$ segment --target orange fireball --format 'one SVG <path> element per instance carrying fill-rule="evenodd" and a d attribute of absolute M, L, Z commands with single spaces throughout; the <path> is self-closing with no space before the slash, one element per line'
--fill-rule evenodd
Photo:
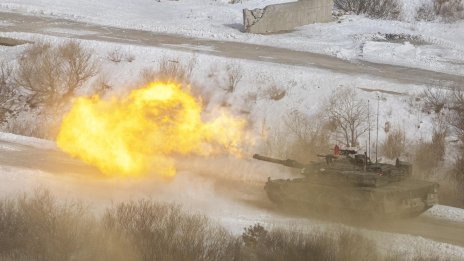
<path fill-rule="evenodd" d="M 226 152 L 236 154 L 240 152 L 239 146 L 244 134 L 245 120 L 234 117 L 226 111 L 219 111 L 217 117 L 205 123 L 201 118 L 202 108 L 201 102 L 190 94 L 188 89 L 183 89 L 180 85 L 175 83 L 153 82 L 142 88 L 132 91 L 128 97 L 114 97 L 108 100 L 104 100 L 97 96 L 91 97 L 80 97 L 75 100 L 70 111 L 64 118 L 57 139 L 58 146 L 67 153 L 97 167 L 104 173 L 110 175 L 134 176 L 149 172 L 152 172 L 165 177 L 174 176 L 176 171 L 174 161 L 170 156 L 177 154 L 185 155 L 193 154 L 206 156 Z"/>

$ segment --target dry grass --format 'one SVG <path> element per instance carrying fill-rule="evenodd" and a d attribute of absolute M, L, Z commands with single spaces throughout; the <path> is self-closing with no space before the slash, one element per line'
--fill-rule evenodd
<path fill-rule="evenodd" d="M 176 205 L 159 203 L 147 200 L 121 203 L 107 209 L 101 218 L 95 218 L 88 209 L 78 202 L 59 202 L 46 191 L 40 190 L 31 196 L 26 195 L 0 201 L 0 260 L 159 260 L 313 260 L 381 260 L 376 245 L 361 234 L 353 230 L 338 228 L 327 232 L 317 231 L 306 231 L 299 229 L 276 229 L 268 230 L 258 224 L 247 228 L 241 236 L 233 236 L 219 226 L 212 224 L 208 218 L 195 214 L 188 214 Z"/>
<path fill-rule="evenodd" d="M 383 155 L 390 159 L 394 159 L 398 158 L 405 152 L 406 148 L 406 139 L 405 134 L 403 130 L 394 130 L 390 132 L 389 132 L 385 141 L 381 146 L 381 150 Z"/>

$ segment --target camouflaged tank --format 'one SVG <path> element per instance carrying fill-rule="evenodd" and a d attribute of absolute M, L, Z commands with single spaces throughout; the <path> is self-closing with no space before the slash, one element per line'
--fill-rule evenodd
<path fill-rule="evenodd" d="M 411 177 L 412 168 L 411 164 L 397 160 L 395 164 L 372 163 L 365 154 L 356 154 L 356 151 L 342 149 L 340 155 L 317 155 L 326 158 L 320 162 L 308 164 L 303 164 L 293 160 L 281 160 L 262 156 L 255 154 L 253 158 L 283 165 L 301 170 L 302 178 L 288 179 L 278 179 L 272 180 L 268 178 L 264 188 L 270 200 L 283 207 L 289 206 L 317 211 L 334 210 L 344 214 L 346 210 L 351 213 L 376 217 L 416 216 L 438 203 L 438 183 L 415 179 Z"/>

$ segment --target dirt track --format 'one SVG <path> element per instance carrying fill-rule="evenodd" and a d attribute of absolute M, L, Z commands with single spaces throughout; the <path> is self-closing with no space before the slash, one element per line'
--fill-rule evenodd
<path fill-rule="evenodd" d="M 455 75 L 420 69 L 359 61 L 350 62 L 331 56 L 307 52 L 296 51 L 288 49 L 242 43 L 191 38 L 179 35 L 163 34 L 146 31 L 119 28 L 85 23 L 68 20 L 47 17 L 29 16 L 7 12 L 0 12 L 0 17 L 7 24 L 0 27 L 0 32 L 21 32 L 89 40 L 147 46 L 201 53 L 218 56 L 293 65 L 329 70 L 334 72 L 376 78 L 410 84 L 422 84 L 443 87 L 461 87 L 464 83 L 464 77 Z"/>

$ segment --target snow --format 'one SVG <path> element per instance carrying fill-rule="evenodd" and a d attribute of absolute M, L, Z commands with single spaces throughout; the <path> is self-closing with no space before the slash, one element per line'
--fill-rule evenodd
<path fill-rule="evenodd" d="M 15 146 L 11 145 L 11 143 L 24 145 L 27 146 L 35 148 L 46 149 L 56 149 L 56 146 L 54 142 L 46 140 L 36 138 L 17 135 L 9 133 L 0 132 L 0 149 L 4 149 L 6 148 L 12 150 L 16 150 Z M 8 142 L 5 144 L 3 143 Z"/>
<path fill-rule="evenodd" d="M 220 40 L 246 42 L 321 53 L 335 56 L 342 59 L 354 60 L 358 59 L 393 64 L 398 64 L 438 71 L 464 75 L 464 21 L 446 24 L 437 22 L 417 22 L 412 19 L 418 7 L 429 0 L 404 1 L 404 21 L 373 20 L 362 16 L 344 16 L 332 23 L 307 25 L 283 34 L 263 35 L 249 34 L 242 32 L 243 17 L 242 8 L 252 9 L 276 3 L 289 2 L 284 0 L 245 0 L 237 4 L 230 4 L 226 1 L 198 0 L 163 1 L 137 0 L 114 3 L 110 0 L 94 1 L 86 0 L 77 2 L 69 0 L 60 1 L 54 0 L 0 0 L 0 10 L 28 13 L 34 15 L 45 15 L 111 26 L 138 29 L 162 33 L 178 34 L 194 37 Z M 370 38 L 377 34 L 402 34 L 424 39 L 424 45 L 402 43 L 408 46 L 408 52 L 400 46 L 393 47 L 387 44 L 373 44 Z M 379 57 L 372 55 L 372 51 L 383 55 Z M 363 47 L 368 44 L 365 54 Z M 395 55 L 399 51 L 400 55 Z"/>
<path fill-rule="evenodd" d="M 446 206 L 440 205 L 436 205 L 423 214 L 424 215 L 440 219 L 441 220 L 448 220 L 448 221 L 464 223 L 464 213 L 463 209 Z"/>
<path fill-rule="evenodd" d="M 415 22 L 408 18 L 403 22 L 375 20 L 360 16 L 344 16 L 337 22 L 304 26 L 288 33 L 262 36 L 247 34 L 240 31 L 243 8 L 254 8 L 287 1 L 252 0 L 233 5 L 227 1 L 191 0 L 169 1 L 136 0 L 117 3 L 109 0 L 94 1 L 48 0 L 0 0 L 0 10 L 57 17 L 111 26 L 140 29 L 163 33 L 172 33 L 195 37 L 262 44 L 332 55 L 341 59 L 396 64 L 464 75 L 464 22 L 445 24 L 434 22 Z M 269 62 L 257 62 L 196 53 L 192 54 L 191 49 L 214 51 L 210 46 L 179 45 L 190 49 L 186 51 L 175 51 L 159 48 L 91 41 L 80 41 L 86 46 L 96 51 L 102 70 L 118 94 L 136 86 L 140 80 L 140 72 L 147 68 L 156 67 L 159 60 L 166 57 L 187 61 L 194 56 L 197 62 L 194 72 L 194 89 L 203 99 L 208 114 L 221 104 L 228 104 L 233 112 L 246 118 L 250 123 L 250 129 L 258 138 L 256 147 L 246 148 L 250 154 L 256 151 L 270 152 L 272 148 L 265 146 L 260 133 L 267 132 L 274 134 L 287 131 L 283 120 L 295 109 L 309 115 L 314 114 L 333 90 L 341 86 L 357 88 L 363 98 L 376 107 L 378 101 L 380 123 L 379 140 L 383 141 L 387 134 L 382 128 L 387 121 L 394 128 L 401 128 L 410 142 L 428 139 L 433 128 L 432 115 L 422 112 L 415 99 L 427 86 L 396 83 L 367 76 L 341 74 L 313 68 L 277 64 L 269 57 Z M 45 171 L 0 165 L 0 195 L 13 195 L 40 187 L 48 188 L 58 195 L 88 201 L 97 209 L 119 201 L 148 197 L 182 204 L 189 210 L 205 213 L 235 233 L 242 233 L 242 228 L 260 222 L 267 226 L 292 224 L 325 229 L 334 225 L 308 219 L 283 216 L 265 208 L 257 208 L 241 203 L 249 197 L 263 199 L 262 184 L 267 177 L 293 177 L 292 172 L 243 159 L 219 158 L 213 163 L 200 159 L 186 163 L 190 170 L 179 164 L 179 174 L 173 182 L 167 184 L 155 179 L 104 179 L 74 174 L 63 168 L 61 175 L 52 174 Z M 370 237 L 386 252 L 392 250 L 433 249 L 449 259 L 464 259 L 464 248 L 415 236 L 363 230 Z M 54 142 L 0 132 L 0 153 L 23 152 L 33 149 L 58 151 Z M 73 35 L 91 35 L 97 32 L 50 27 L 43 30 L 56 33 L 65 38 L 23 33 L 0 33 L 1 36 L 30 40 L 45 40 L 58 43 Z M 438 205 L 425 212 L 424 216 L 450 222 L 464 223 L 464 210 Z M 243 78 L 234 94 L 228 94 L 219 87 L 224 84 L 225 68 L 229 63 L 242 67 Z M 135 56 L 134 62 L 113 63 L 108 60 L 108 55 L 113 49 Z M 24 47 L 0 47 L 2 57 L 14 58 Z M 286 91 L 286 95 L 278 101 L 268 98 L 271 85 Z M 386 41 L 385 34 L 407 35 L 408 41 Z M 250 191 L 260 191 L 256 196 L 233 192 L 240 188 L 246 188 Z M 220 186 L 220 178 L 236 184 L 232 190 Z M 414 0 L 408 8 L 415 9 L 420 1 Z M 12 24 L 0 21 L 0 29 Z"/>

